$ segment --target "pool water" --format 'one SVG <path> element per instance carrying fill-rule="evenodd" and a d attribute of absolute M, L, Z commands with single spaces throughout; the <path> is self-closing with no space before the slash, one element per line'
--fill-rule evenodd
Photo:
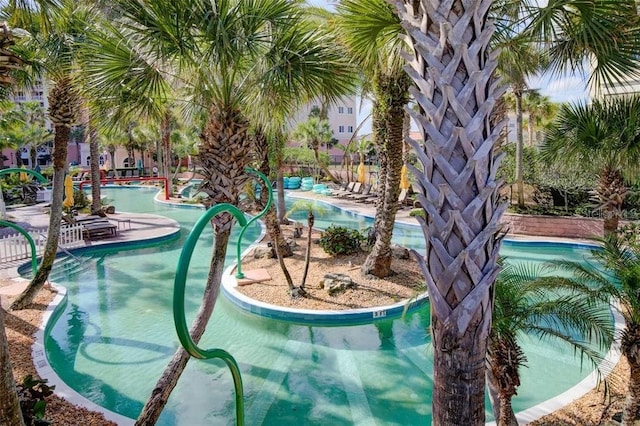
<path fill-rule="evenodd" d="M 235 357 L 243 374 L 246 425 L 403 425 L 431 423 L 432 352 L 429 342 L 429 309 L 426 305 L 401 318 L 383 319 L 370 324 L 335 327 L 300 325 L 248 314 L 220 297 L 200 347 L 222 347 Z M 180 239 L 148 247 L 139 247 L 130 250 L 105 248 L 84 253 L 81 262 L 72 259 L 57 262 L 52 273 L 52 280 L 68 288 L 68 301 L 48 325 L 46 337 L 46 354 L 56 373 L 80 394 L 103 407 L 131 418 L 137 417 L 157 380 L 178 346 L 172 315 L 173 279 L 184 239 L 203 211 L 192 208 L 175 208 L 153 202 L 154 189 L 104 189 L 104 193 L 120 210 L 159 214 L 178 220 L 182 227 Z M 158 425 L 227 425 L 235 422 L 233 385 L 230 373 L 222 361 L 191 359 L 159 420 Z M 532 341 L 525 347 L 529 367 L 522 371 L 522 385 L 513 402 L 516 411 L 531 407 L 572 387 L 589 373 L 588 369 L 582 370 L 571 349 Z M 211 255 L 211 232 L 202 236 L 193 256 L 187 280 L 186 308 L 189 325 L 200 303 Z M 506 241 L 501 253 L 517 261 L 558 259 L 583 260 L 589 251 L 577 246 L 519 244 Z M 370 226 L 370 220 L 334 209 L 326 218 L 317 218 L 316 225 L 323 226 L 323 220 L 363 228 Z M 398 226 L 395 242 L 419 249 L 425 243 L 418 227 Z M 261 232 L 256 225 L 244 239 L 249 245 Z M 231 246 L 228 250 L 228 261 L 232 262 L 235 251 Z"/>

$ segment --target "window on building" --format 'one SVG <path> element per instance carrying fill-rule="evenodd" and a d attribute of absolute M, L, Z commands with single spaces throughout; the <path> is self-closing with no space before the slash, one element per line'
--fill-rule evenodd
<path fill-rule="evenodd" d="M 339 108 L 338 106 L 338 113 L 340 114 L 344 114 L 344 107 L 340 106 Z"/>
<path fill-rule="evenodd" d="M 338 127 L 339 134 L 340 133 L 344 133 L 345 131 L 345 126 L 342 126 L 342 125 Z"/>
<path fill-rule="evenodd" d="M 353 108 L 351 107 L 347 107 L 347 114 L 353 114 Z"/>
<path fill-rule="evenodd" d="M 348 126 L 347 129 L 348 132 L 351 133 L 353 132 L 353 126 Z"/>

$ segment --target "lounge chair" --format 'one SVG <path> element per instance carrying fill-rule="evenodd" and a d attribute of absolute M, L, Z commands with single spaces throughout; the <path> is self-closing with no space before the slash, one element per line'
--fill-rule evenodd
<path fill-rule="evenodd" d="M 346 193 L 342 195 L 338 195 L 339 198 L 347 198 L 352 195 L 361 193 L 360 192 L 362 187 L 362 183 L 358 182 L 355 182 L 354 184 L 351 192 Z"/>
<path fill-rule="evenodd" d="M 331 195 L 335 197 L 339 197 L 343 195 L 350 194 L 351 194 L 354 186 L 356 182 L 348 182 L 345 187 L 333 192 Z"/>
<path fill-rule="evenodd" d="M 401 189 L 401 191 L 398 198 L 398 204 L 400 208 L 406 207 L 410 206 L 408 197 L 409 193 L 409 189 Z"/>
<path fill-rule="evenodd" d="M 354 194 L 346 196 L 346 198 L 352 200 L 356 201 L 368 198 L 370 195 L 372 188 L 373 187 L 369 184 L 365 184 L 365 186 L 363 190 L 360 194 Z"/>
<path fill-rule="evenodd" d="M 99 220 L 87 221 L 81 223 L 83 227 L 83 234 L 84 238 L 89 240 L 101 238 L 107 238 L 112 237 L 117 235 L 117 230 L 118 226 L 114 224 L 103 218 Z"/>

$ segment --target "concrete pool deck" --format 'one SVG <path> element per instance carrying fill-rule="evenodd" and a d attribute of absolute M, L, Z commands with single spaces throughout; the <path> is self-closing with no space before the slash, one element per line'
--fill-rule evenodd
<path fill-rule="evenodd" d="M 128 245 L 134 242 L 139 243 L 150 242 L 177 237 L 180 231 L 180 225 L 174 220 L 161 216 L 143 213 L 117 213 L 108 215 L 108 218 L 118 225 L 117 235 L 109 238 L 86 240 L 69 251 L 73 251 L 103 246 Z M 7 209 L 7 216 L 20 225 L 26 228 L 25 224 L 32 228 L 47 228 L 49 224 L 48 209 L 42 204 L 37 204 L 32 206 L 22 207 L 15 209 Z M 0 269 L 0 296 L 13 296 L 21 293 L 29 281 L 21 277 L 18 268 L 29 260 L 20 260 L 3 265 Z"/>

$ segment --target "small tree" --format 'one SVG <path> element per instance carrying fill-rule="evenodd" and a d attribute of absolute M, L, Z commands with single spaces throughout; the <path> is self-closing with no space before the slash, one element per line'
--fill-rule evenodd
<path fill-rule="evenodd" d="M 307 224 L 308 228 L 307 239 L 307 244 L 305 256 L 305 264 L 300 286 L 292 291 L 292 296 L 295 297 L 305 296 L 306 294 L 304 288 L 308 272 L 310 262 L 310 258 L 312 239 L 312 232 L 315 220 L 315 214 L 322 215 L 326 214 L 326 210 L 322 207 L 310 201 L 304 200 L 297 200 L 287 212 L 287 216 L 288 216 L 298 211 L 307 211 Z"/>

